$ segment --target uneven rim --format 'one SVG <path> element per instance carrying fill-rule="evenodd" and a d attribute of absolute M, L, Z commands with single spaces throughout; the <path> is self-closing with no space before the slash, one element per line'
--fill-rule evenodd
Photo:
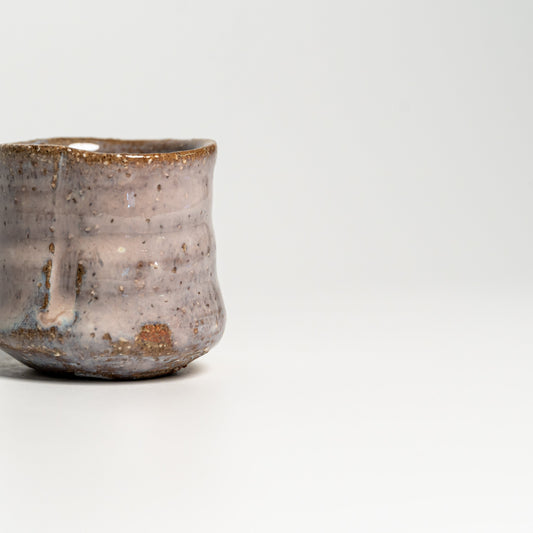
<path fill-rule="evenodd" d="M 174 160 L 179 157 L 184 158 L 196 159 L 203 158 L 215 153 L 217 149 L 216 141 L 209 139 L 124 139 L 87 137 L 55 137 L 0 144 L 0 152 L 39 152 L 45 154 L 60 154 L 66 151 L 80 154 L 84 159 L 96 162 L 115 159 L 122 159 L 151 160 L 155 158 L 161 160 Z M 85 145 L 83 144 L 106 145 L 130 145 L 134 150 L 112 152 L 106 151 L 96 151 L 72 145 Z M 167 147 L 174 145 L 176 149 L 167 149 L 163 151 L 151 150 L 147 152 L 134 151 L 135 147 L 141 147 L 145 145 Z M 185 148 L 180 149 L 180 145 Z"/>

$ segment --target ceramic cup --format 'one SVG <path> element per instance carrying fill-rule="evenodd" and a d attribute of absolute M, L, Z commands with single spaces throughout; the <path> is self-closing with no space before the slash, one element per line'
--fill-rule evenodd
<path fill-rule="evenodd" d="M 211 220 L 212 180 L 217 145 L 211 140 L 124 140 L 85 138 L 52 138 L 0 145 L 0 348 L 28 366 L 51 373 L 117 379 L 153 377 L 174 372 L 209 350 L 222 337 L 225 321 L 225 312 L 215 272 L 215 245 Z"/>

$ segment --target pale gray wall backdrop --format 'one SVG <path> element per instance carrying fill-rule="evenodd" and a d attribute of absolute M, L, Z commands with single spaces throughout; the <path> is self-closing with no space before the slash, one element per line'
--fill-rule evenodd
<path fill-rule="evenodd" d="M 532 3 L 525 1 L 427 1 L 227 2 L 93 2 L 80 5 L 57 1 L 8 4 L 3 7 L 1 80 L 2 142 L 52 135 L 78 135 L 144 137 L 211 136 L 220 143 L 215 209 L 220 251 L 220 269 L 228 300 L 240 309 L 257 299 L 273 304 L 287 292 L 300 299 L 340 297 L 350 300 L 355 289 L 375 285 L 530 284 L 533 254 L 528 243 L 533 214 L 530 208 L 533 162 L 530 152 L 532 130 Z"/>

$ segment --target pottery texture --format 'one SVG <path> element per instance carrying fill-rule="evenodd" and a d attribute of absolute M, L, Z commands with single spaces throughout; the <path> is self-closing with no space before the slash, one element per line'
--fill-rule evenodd
<path fill-rule="evenodd" d="M 216 276 L 214 238 L 211 217 L 213 167 L 216 156 L 216 143 L 208 140 L 123 141 L 107 139 L 57 138 L 0 145 L 0 348 L 27 365 L 47 372 L 120 379 L 150 377 L 174 372 L 209 350 L 222 337 L 225 321 L 225 312 Z"/>

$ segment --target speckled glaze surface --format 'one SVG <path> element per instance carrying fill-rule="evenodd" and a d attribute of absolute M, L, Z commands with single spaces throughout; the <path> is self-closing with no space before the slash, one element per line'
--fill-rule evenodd
<path fill-rule="evenodd" d="M 225 313 L 215 271 L 215 245 L 211 220 L 212 180 L 217 147 L 213 141 L 201 139 L 187 140 L 136 141 L 86 138 L 55 138 L 0 145 L 0 348 L 28 366 L 52 373 L 115 379 L 132 379 L 164 375 L 183 367 L 210 349 L 222 337 L 225 321 Z"/>

